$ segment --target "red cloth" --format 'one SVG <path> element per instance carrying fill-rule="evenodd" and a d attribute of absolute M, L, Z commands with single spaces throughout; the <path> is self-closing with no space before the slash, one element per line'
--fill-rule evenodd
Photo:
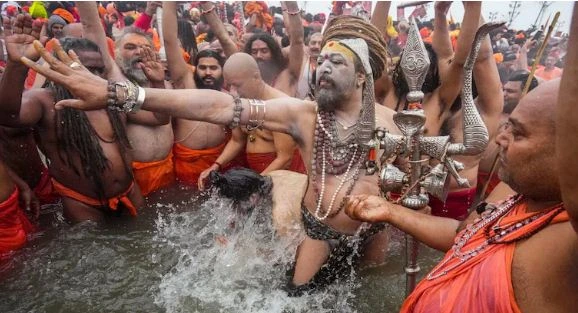
<path fill-rule="evenodd" d="M 57 181 L 52 177 L 52 182 L 56 193 L 63 197 L 67 197 L 91 206 L 99 207 L 102 206 L 108 206 L 111 210 L 116 211 L 118 208 L 118 204 L 122 202 L 129 211 L 132 216 L 137 216 L 137 209 L 128 196 L 134 186 L 134 180 L 126 191 L 119 195 L 106 200 L 104 202 L 97 199 L 94 199 L 82 194 L 63 185 Z"/>
<path fill-rule="evenodd" d="M 484 200 L 501 181 L 498 176 L 497 171 L 492 175 L 492 176 L 489 183 L 484 195 L 482 195 Z M 479 169 L 477 178 L 478 186 L 485 186 L 487 182 L 489 177 L 489 173 L 488 172 L 480 171 Z"/>
<path fill-rule="evenodd" d="M 202 150 L 197 150 L 191 149 L 181 144 L 177 143 L 173 144 L 174 163 L 176 176 L 179 181 L 189 185 L 197 186 L 199 177 L 202 172 L 214 164 L 226 145 L 227 141 L 224 141 L 220 146 Z"/>
<path fill-rule="evenodd" d="M 142 14 L 141 13 L 134 23 L 134 26 L 141 29 L 146 32 L 151 26 L 152 18 L 152 17 L 145 13 Z"/>
<path fill-rule="evenodd" d="M 468 210 L 471 205 L 475 199 L 476 193 L 476 188 L 472 188 L 470 189 L 462 190 L 454 192 L 450 192 L 447 197 L 445 203 L 434 197 L 430 195 L 429 205 L 431 208 L 431 214 L 435 216 L 447 217 L 452 218 L 458 220 L 464 220 L 468 215 Z"/>
<path fill-rule="evenodd" d="M 300 153 L 299 149 L 295 149 L 293 156 L 292 161 L 288 170 L 304 174 L 307 174 L 307 170 Z"/>
<path fill-rule="evenodd" d="M 272 152 L 270 153 L 246 153 L 247 162 L 249 168 L 259 173 L 263 172 L 276 158 L 276 152 Z"/>
<path fill-rule="evenodd" d="M 60 198 L 55 192 L 52 184 L 51 177 L 47 168 L 44 168 L 42 171 L 40 180 L 37 185 L 33 189 L 34 193 L 40 202 L 41 205 L 54 203 Z"/>
<path fill-rule="evenodd" d="M 400 313 L 485 313 L 489 312 L 512 313 L 521 313 L 516 301 L 512 285 L 512 262 L 516 243 L 509 244 L 491 244 L 472 258 L 460 264 L 460 259 L 453 256 L 453 248 L 448 252 L 440 263 L 430 274 L 437 274 L 446 269 L 447 274 L 430 280 L 424 278 L 407 298 L 402 306 Z M 504 241 L 519 238 L 537 229 L 544 222 L 558 211 L 554 209 L 528 225 L 513 231 L 500 239 Z M 537 213 L 526 213 L 526 203 L 519 203 L 499 221 L 499 225 L 513 225 Z M 461 251 L 470 251 L 482 245 L 487 240 L 484 231 L 485 227 L 481 227 L 465 244 Z M 550 224 L 565 222 L 569 220 L 568 212 L 564 210 L 555 217 Z M 456 240 L 464 234 L 468 228 L 459 233 Z M 446 262 L 442 267 L 437 268 Z"/>
<path fill-rule="evenodd" d="M 27 234 L 34 231 L 34 227 L 25 215 L 19 204 L 19 190 L 15 187 L 13 193 L 4 202 L 0 203 L 0 254 L 2 254 L 23 247 L 27 240 Z"/>
<path fill-rule="evenodd" d="M 133 162 L 132 164 L 135 180 L 139 186 L 143 195 L 146 196 L 155 191 L 159 190 L 172 184 L 175 182 L 175 177 L 172 150 L 165 159 L 151 162 Z"/>

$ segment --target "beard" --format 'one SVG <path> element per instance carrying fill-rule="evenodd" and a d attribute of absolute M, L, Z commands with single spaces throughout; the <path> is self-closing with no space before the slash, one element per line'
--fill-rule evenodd
<path fill-rule="evenodd" d="M 275 61 L 270 60 L 266 61 L 260 60 L 256 60 L 263 80 L 264 81 L 269 85 L 273 87 L 275 80 L 280 72 L 279 65 L 274 62 Z"/>
<path fill-rule="evenodd" d="M 145 85 L 149 81 L 146 75 L 142 69 L 136 66 L 140 61 L 140 57 L 134 57 L 129 59 L 125 59 L 117 58 L 117 63 L 120 67 L 124 75 L 132 81 L 134 81 L 140 85 Z"/>
<path fill-rule="evenodd" d="M 333 112 L 338 109 L 342 107 L 342 105 L 349 97 L 355 86 L 355 79 L 352 79 L 351 81 L 340 84 L 336 82 L 325 74 L 320 77 L 319 81 L 323 80 L 327 84 L 321 88 L 318 81 L 316 88 L 316 99 L 319 109 L 323 111 L 329 112 Z"/>
<path fill-rule="evenodd" d="M 198 89 L 210 89 L 220 91 L 222 88 L 224 81 L 224 80 L 223 76 L 222 76 L 218 78 L 211 77 L 214 79 L 207 79 L 208 77 L 206 76 L 202 78 L 199 76 L 197 72 L 196 73 L 195 71 L 194 76 L 195 83 Z"/>

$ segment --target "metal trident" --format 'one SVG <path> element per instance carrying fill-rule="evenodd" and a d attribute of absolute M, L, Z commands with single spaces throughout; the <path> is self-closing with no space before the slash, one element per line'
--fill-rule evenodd
<path fill-rule="evenodd" d="M 460 187 L 469 187 L 469 181 L 459 176 L 458 172 L 463 169 L 463 165 L 451 157 L 458 155 L 475 155 L 485 151 L 489 138 L 487 130 L 474 104 L 472 93 L 472 71 L 482 40 L 489 31 L 504 24 L 489 23 L 480 27 L 473 42 L 473 46 L 464 68 L 464 84 L 461 94 L 463 109 L 463 143 L 451 143 L 449 136 L 426 137 L 423 130 L 426 117 L 421 105 L 424 95 L 421 89 L 430 65 L 428 53 L 421 39 L 417 25 L 411 18 L 407 43 L 400 64 L 410 90 L 407 95 L 408 109 L 394 114 L 394 122 L 403 135 L 393 135 L 382 129 L 376 129 L 376 137 L 380 143 L 380 148 L 384 150 L 382 163 L 392 155 L 409 159 L 410 168 L 405 172 L 387 163 L 380 172 L 380 187 L 383 192 L 403 190 L 399 201 L 403 206 L 416 210 L 424 208 L 429 202 L 428 193 L 444 201 L 447 195 L 449 179 L 448 172 L 453 176 Z M 417 263 L 418 242 L 412 237 L 406 234 L 406 290 L 408 294 L 415 288 L 417 272 L 421 271 Z M 424 164 L 432 159 L 440 160 L 439 164 L 429 170 Z"/>

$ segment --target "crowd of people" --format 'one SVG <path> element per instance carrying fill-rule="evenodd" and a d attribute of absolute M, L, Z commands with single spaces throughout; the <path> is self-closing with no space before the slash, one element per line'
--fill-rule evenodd
<path fill-rule="evenodd" d="M 222 196 L 258 203 L 254 198 L 284 193 L 284 207 L 271 210 L 279 233 L 291 222 L 304 229 L 286 289 L 292 297 L 311 292 L 347 277 L 352 267 L 382 264 L 386 260 L 389 237 L 385 224 L 393 225 L 431 247 L 448 253 L 405 300 L 401 312 L 572 312 L 578 305 L 572 286 L 577 286 L 576 186 L 575 135 L 578 112 L 571 97 L 578 91 L 578 12 L 574 12 L 570 35 L 550 34 L 545 26 L 520 32 L 500 26 L 477 42 L 476 32 L 485 23 L 480 2 L 464 2 L 465 15 L 459 24 L 447 17 L 451 2 L 435 2 L 435 18 L 428 21 L 420 4 L 408 19 L 393 20 L 389 15 L 391 2 L 378 2 L 373 10 L 364 2 L 333 2 L 332 13 L 311 15 L 299 9 L 297 2 L 281 2 L 281 7 L 268 7 L 265 2 L 85 2 L 7 2 L 2 5 L 0 112 L 0 251 L 5 257 L 26 244 L 27 236 L 34 233 L 42 205 L 60 203 L 64 217 L 72 224 L 88 220 L 103 222 L 129 214 L 136 219 L 148 196 L 177 184 L 190 187 L 182 192 L 219 188 Z M 395 193 L 382 194 L 378 169 L 390 164 L 406 171 L 410 166 L 405 158 L 386 155 L 375 144 L 376 127 L 401 136 L 395 120 L 397 112 L 423 108 L 426 118 L 423 131 L 426 136 L 450 136 L 452 143 L 465 141 L 465 76 L 472 74 L 475 104 L 491 140 L 483 153 L 455 157 L 461 164 L 460 179 L 450 179 L 445 199 L 430 197 L 429 210 L 415 211 L 399 205 Z M 409 53 L 412 27 L 416 26 L 429 56 L 421 104 L 409 97 L 411 87 L 400 61 Z M 471 68 L 464 65 L 474 56 Z"/>

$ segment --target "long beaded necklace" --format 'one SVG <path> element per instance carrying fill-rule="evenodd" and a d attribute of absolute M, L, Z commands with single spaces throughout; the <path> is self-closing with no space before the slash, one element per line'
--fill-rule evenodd
<path fill-rule="evenodd" d="M 452 252 L 451 256 L 446 258 L 440 263 L 428 274 L 427 279 L 432 280 L 441 277 L 475 257 L 491 245 L 513 243 L 530 237 L 544 228 L 559 214 L 565 210 L 561 204 L 509 224 L 500 226 L 499 224 L 503 217 L 507 215 L 511 210 L 523 200 L 523 196 L 517 195 L 504 202 L 501 206 L 489 212 L 483 212 L 480 218 L 476 220 L 473 224 L 468 225 L 463 233 L 456 241 L 452 248 Z M 483 228 L 485 239 L 483 243 L 476 247 L 466 251 L 461 251 L 464 247 L 475 234 Z M 506 240 L 502 239 L 523 227 L 536 226 L 534 229 L 518 237 Z M 458 259 L 460 260 L 452 265 L 446 266 L 452 259 Z M 537 226 L 534 223 L 547 215 Z"/>
<path fill-rule="evenodd" d="M 343 140 L 339 140 L 335 126 L 335 119 L 333 113 L 320 111 L 317 115 L 317 121 L 315 131 L 315 141 L 313 151 L 314 156 L 312 159 L 312 179 L 315 192 L 317 196 L 317 202 L 316 209 L 314 214 L 317 219 L 324 220 L 330 216 L 338 194 L 344 186 L 347 181 L 351 179 L 351 183 L 346 191 L 345 195 L 335 213 L 340 211 L 343 207 L 345 202 L 345 198 L 351 193 L 359 175 L 365 150 L 355 142 L 355 136 L 348 136 Z M 341 181 L 331 197 L 330 203 L 327 209 L 323 209 L 323 200 L 325 195 L 326 179 L 326 174 L 341 175 Z M 321 173 L 321 190 L 317 185 L 317 175 Z M 322 210 L 326 213 L 321 215 Z"/>

